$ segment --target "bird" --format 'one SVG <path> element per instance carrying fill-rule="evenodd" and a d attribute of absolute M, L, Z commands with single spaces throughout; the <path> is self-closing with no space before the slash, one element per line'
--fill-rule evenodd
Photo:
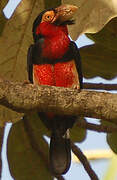
<path fill-rule="evenodd" d="M 33 37 L 34 43 L 30 45 L 27 55 L 27 66 L 28 78 L 30 82 L 36 85 L 45 85 L 61 87 L 68 88 L 74 88 L 79 90 L 83 88 L 82 86 L 83 82 L 81 59 L 77 45 L 70 39 L 68 31 L 68 25 L 72 25 L 76 22 L 72 19 L 78 8 L 74 5 L 65 4 L 54 8 L 50 8 L 43 11 L 37 16 L 33 23 L 32 33 Z M 53 175 L 61 175 L 67 173 L 70 167 L 71 163 L 71 149 L 70 140 L 69 129 L 72 128 L 77 118 L 75 115 L 62 115 L 64 114 L 59 115 L 54 112 L 37 112 L 40 118 L 46 127 L 50 130 L 51 134 L 50 142 L 49 155 L 49 161 L 50 169 Z"/>

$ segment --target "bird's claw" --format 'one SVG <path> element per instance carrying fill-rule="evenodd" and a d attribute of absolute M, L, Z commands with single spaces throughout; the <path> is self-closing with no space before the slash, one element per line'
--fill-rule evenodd
<path fill-rule="evenodd" d="M 30 84 L 30 81 L 26 80 L 24 80 L 23 85 Z"/>
<path fill-rule="evenodd" d="M 79 93 L 80 91 L 80 87 L 77 83 L 76 85 L 73 85 L 73 89 L 77 89 Z"/>

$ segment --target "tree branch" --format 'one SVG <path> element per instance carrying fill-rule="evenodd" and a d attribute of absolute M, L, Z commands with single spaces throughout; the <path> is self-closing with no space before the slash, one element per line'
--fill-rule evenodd
<path fill-rule="evenodd" d="M 114 126 L 114 127 L 109 124 L 109 126 L 107 125 L 102 125 L 101 123 L 101 125 L 90 123 L 83 121 L 82 122 L 78 122 L 77 124 L 79 128 L 80 126 L 82 128 L 91 130 L 99 132 L 110 133 L 117 132 L 117 126 Z"/>
<path fill-rule="evenodd" d="M 110 120 L 108 121 L 117 123 L 117 94 L 113 94 L 104 92 L 100 92 L 83 90 L 79 93 L 79 91 L 75 89 L 65 88 L 60 87 L 42 86 L 35 86 L 31 84 L 13 83 L 14 82 L 4 81 L 0 83 L 0 104 L 18 112 L 20 112 L 27 113 L 36 111 L 49 112 L 53 112 L 57 114 L 77 115 L 82 116 L 101 119 Z"/>
<path fill-rule="evenodd" d="M 83 86 L 84 89 L 90 89 L 103 90 L 111 91 L 112 90 L 117 90 L 117 84 L 109 84 L 97 83 L 99 84 L 95 83 L 84 83 Z"/>
<path fill-rule="evenodd" d="M 91 180 L 99 180 L 97 176 L 91 167 L 86 157 L 82 152 L 79 147 L 78 148 L 75 144 L 74 145 L 72 141 L 71 144 L 71 145 L 73 153 L 76 155 L 84 167 L 89 176 L 90 176 Z"/>

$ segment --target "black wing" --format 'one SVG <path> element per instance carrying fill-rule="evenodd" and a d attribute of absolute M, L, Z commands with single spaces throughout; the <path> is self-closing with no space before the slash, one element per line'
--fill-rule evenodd
<path fill-rule="evenodd" d="M 43 37 L 39 37 L 37 42 L 29 47 L 27 55 L 27 64 L 28 78 L 31 83 L 33 83 L 33 64 L 41 64 L 42 62 L 43 61 L 41 56 L 42 46 L 44 39 Z"/>
<path fill-rule="evenodd" d="M 82 69 L 81 58 L 78 47 L 77 46 L 75 43 L 76 42 L 71 41 L 72 53 L 74 59 L 76 64 L 76 70 L 77 68 L 79 78 L 80 86 L 81 90 L 83 87 L 83 80 Z"/>
<path fill-rule="evenodd" d="M 33 83 L 33 61 L 32 63 L 33 59 L 32 56 L 33 50 L 33 46 L 35 45 L 31 45 L 28 50 L 27 57 L 27 66 L 28 78 L 31 83 Z"/>

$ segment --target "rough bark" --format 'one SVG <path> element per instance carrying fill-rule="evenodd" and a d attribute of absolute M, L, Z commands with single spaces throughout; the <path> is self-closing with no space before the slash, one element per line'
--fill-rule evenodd
<path fill-rule="evenodd" d="M 54 112 L 58 114 L 77 115 L 101 119 L 109 120 L 113 122 L 116 122 L 117 116 L 117 94 L 113 94 L 105 92 L 98 92 L 94 91 L 82 90 L 79 94 L 78 90 L 74 89 L 57 87 L 43 86 L 35 86 L 31 84 L 17 83 L 6 81 L 1 81 L 0 84 L 0 104 L 18 112 L 24 112 L 24 113 L 37 111 L 41 111 L 45 112 L 50 111 Z"/>

